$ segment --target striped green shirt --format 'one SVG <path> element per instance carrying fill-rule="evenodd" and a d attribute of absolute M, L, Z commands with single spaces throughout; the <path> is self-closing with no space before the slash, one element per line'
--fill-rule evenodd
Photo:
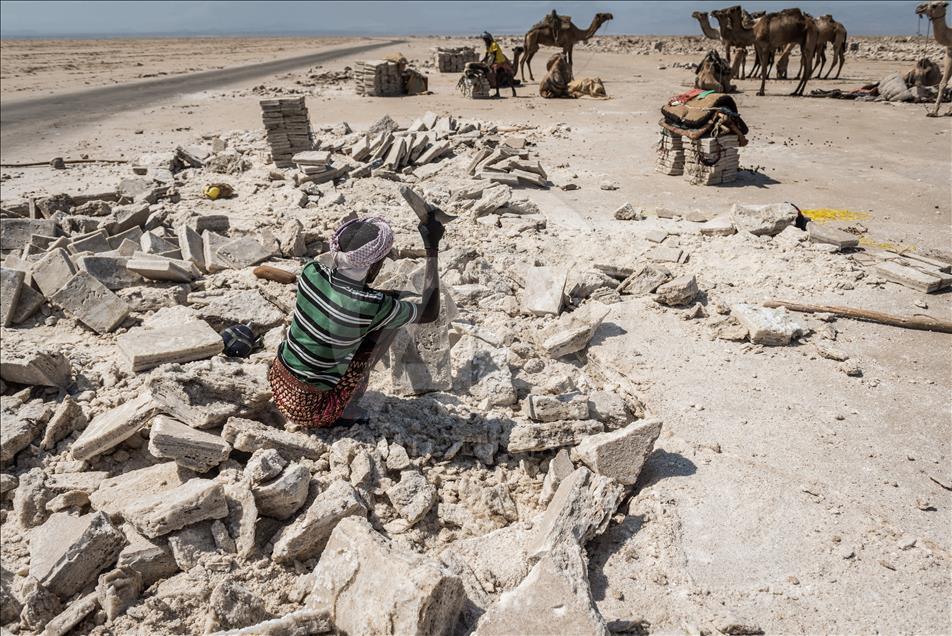
<path fill-rule="evenodd" d="M 371 332 L 382 329 L 393 329 L 416 321 L 419 313 L 418 304 L 400 300 L 386 293 L 366 287 L 362 282 L 347 278 L 314 261 L 305 266 L 299 278 L 295 310 L 289 330 L 280 352 L 281 360 L 302 381 L 326 390 L 334 387 L 345 372 L 364 338 Z"/>

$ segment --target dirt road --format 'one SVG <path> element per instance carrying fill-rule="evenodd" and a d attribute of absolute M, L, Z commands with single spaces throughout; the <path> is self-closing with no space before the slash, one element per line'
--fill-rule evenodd
<path fill-rule="evenodd" d="M 338 47 L 300 56 L 170 77 L 152 81 L 127 83 L 56 95 L 25 99 L 1 105 L 2 123 L 0 127 L 0 140 L 7 153 L 31 142 L 39 131 L 50 128 L 77 127 L 106 118 L 121 112 L 140 108 L 175 95 L 203 90 L 209 90 L 321 63 L 350 55 L 361 54 L 378 48 L 399 44 L 401 41 L 381 41 L 352 46 Z"/>

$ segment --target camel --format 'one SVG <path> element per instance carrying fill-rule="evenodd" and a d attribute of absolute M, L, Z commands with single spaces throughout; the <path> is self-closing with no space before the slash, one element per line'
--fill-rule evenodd
<path fill-rule="evenodd" d="M 943 75 L 938 87 L 938 97 L 933 111 L 926 115 L 933 117 L 938 116 L 943 94 L 952 75 L 952 33 L 945 21 L 946 9 L 948 2 L 943 0 L 921 4 L 916 9 L 916 15 L 926 15 L 931 21 L 935 38 L 938 43 L 946 48 Z"/>
<path fill-rule="evenodd" d="M 709 21 L 709 13 L 696 11 L 692 13 L 692 17 L 699 22 L 702 32 L 706 38 L 720 41 L 721 37 L 720 32 L 712 27 Z"/>
<path fill-rule="evenodd" d="M 542 98 L 558 98 L 569 97 L 569 84 L 573 79 L 571 66 L 568 62 L 567 55 L 565 52 L 554 54 L 547 62 L 546 67 L 547 71 L 546 74 L 539 83 L 539 92 Z"/>
<path fill-rule="evenodd" d="M 904 81 L 907 86 L 935 86 L 940 82 L 942 75 L 942 71 L 938 65 L 933 62 L 928 58 L 922 58 L 914 65 L 913 69 L 906 73 L 903 77 Z"/>
<path fill-rule="evenodd" d="M 839 63 L 835 79 L 838 79 L 844 62 L 847 34 L 846 28 L 830 15 L 825 15 L 815 19 L 817 27 L 817 46 L 815 65 L 818 60 L 819 64 L 815 75 L 819 79 L 826 62 L 826 56 L 825 52 L 827 43 L 832 44 L 833 59 L 827 73 L 826 78 L 832 73 L 833 67 Z"/>
<path fill-rule="evenodd" d="M 768 13 L 754 25 L 755 45 L 758 56 L 765 62 L 761 69 L 761 85 L 757 94 L 761 96 L 765 95 L 765 85 L 769 69 L 766 62 L 773 51 L 793 43 L 799 45 L 803 68 L 802 76 L 792 95 L 801 97 L 812 74 L 813 60 L 816 48 L 817 28 L 815 21 L 809 16 L 798 9 L 787 9 L 780 12 Z"/>
<path fill-rule="evenodd" d="M 731 65 L 731 48 L 733 47 L 743 52 L 738 54 L 743 56 L 742 62 L 733 66 L 735 78 L 743 79 L 746 75 L 746 48 L 754 44 L 753 29 L 743 27 L 743 11 L 739 5 L 725 9 L 716 10 L 711 13 L 719 23 L 721 37 L 725 44 L 725 56 L 727 63 Z M 739 66 L 740 73 L 736 74 L 737 66 Z"/>
<path fill-rule="evenodd" d="M 696 74 L 694 87 L 704 90 L 712 90 L 723 93 L 731 92 L 734 88 L 730 83 L 732 72 L 724 59 L 713 48 L 707 54 L 699 65 Z"/>
<path fill-rule="evenodd" d="M 588 28 L 583 30 L 574 25 L 568 17 L 562 15 L 562 24 L 557 43 L 553 38 L 551 30 L 544 21 L 533 26 L 524 38 L 524 48 L 525 56 L 520 67 L 520 74 L 523 81 L 525 81 L 525 68 L 528 67 L 530 79 L 534 80 L 531 68 L 531 61 L 540 46 L 547 46 L 560 47 L 567 57 L 568 64 L 573 65 L 573 50 L 576 43 L 586 41 L 591 38 L 604 23 L 613 19 L 613 15 L 609 13 L 597 13 Z"/>

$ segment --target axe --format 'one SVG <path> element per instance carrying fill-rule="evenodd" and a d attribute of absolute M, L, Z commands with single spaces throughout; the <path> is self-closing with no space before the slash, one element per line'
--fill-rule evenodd
<path fill-rule="evenodd" d="M 405 200 L 418 217 L 421 223 L 427 223 L 432 217 L 444 225 L 456 219 L 457 217 L 449 214 L 436 206 L 429 204 L 415 191 L 407 186 L 402 186 L 399 191 Z"/>

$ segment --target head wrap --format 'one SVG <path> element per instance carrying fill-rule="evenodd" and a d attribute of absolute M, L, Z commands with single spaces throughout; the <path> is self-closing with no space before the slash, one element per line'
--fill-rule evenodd
<path fill-rule="evenodd" d="M 381 260 L 390 252 L 394 241 L 393 231 L 385 220 L 380 217 L 367 217 L 359 219 L 353 219 L 340 226 L 335 232 L 330 242 L 330 251 L 334 258 L 336 265 L 347 270 L 365 270 Z M 355 249 L 348 251 L 342 251 L 339 241 L 344 230 L 354 224 L 371 224 L 377 227 L 378 231 L 377 236 L 371 241 Z"/>

